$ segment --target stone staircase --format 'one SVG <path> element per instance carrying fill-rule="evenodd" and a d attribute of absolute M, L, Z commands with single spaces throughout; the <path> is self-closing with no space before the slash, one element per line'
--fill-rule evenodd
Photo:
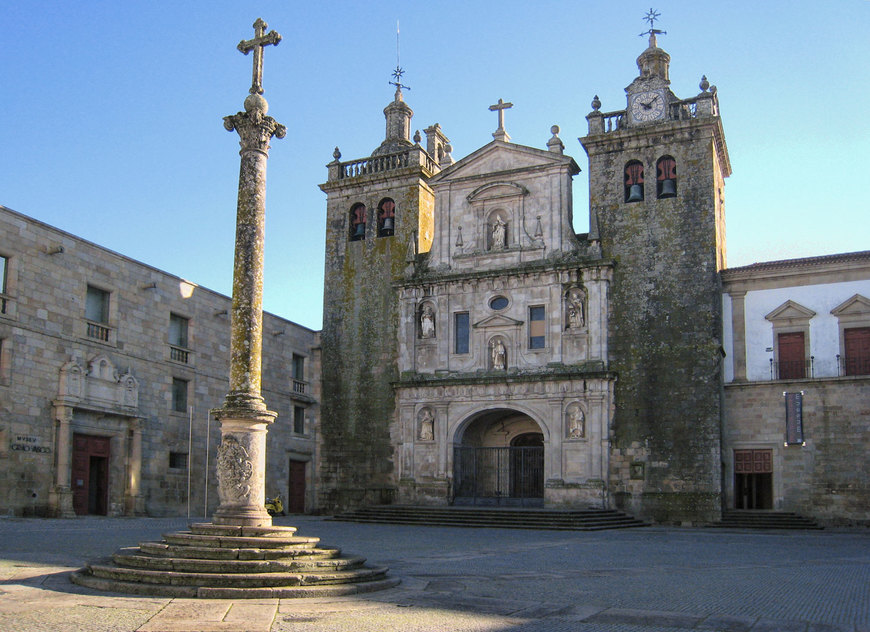
<path fill-rule="evenodd" d="M 355 522 L 429 526 L 442 526 L 459 527 L 589 531 L 648 526 L 647 523 L 615 510 L 593 509 L 568 510 L 522 509 L 471 507 L 439 507 L 395 505 L 365 507 L 335 516 L 327 520 Z"/>
<path fill-rule="evenodd" d="M 711 525 L 712 527 L 725 528 L 756 529 L 808 529 L 817 530 L 824 529 L 813 519 L 804 517 L 794 513 L 759 510 L 723 510 L 722 520 Z"/>
<path fill-rule="evenodd" d="M 100 590 L 154 596 L 217 598 L 271 598 L 344 596 L 395 587 L 400 581 L 387 576 L 387 567 L 366 567 L 364 557 L 343 556 L 339 548 L 319 547 L 319 538 L 296 536 L 296 527 L 251 527 L 223 526 L 204 523 L 190 525 L 190 531 L 164 534 L 162 542 L 147 542 L 117 551 L 110 560 L 90 564 L 71 575 L 72 583 Z"/>

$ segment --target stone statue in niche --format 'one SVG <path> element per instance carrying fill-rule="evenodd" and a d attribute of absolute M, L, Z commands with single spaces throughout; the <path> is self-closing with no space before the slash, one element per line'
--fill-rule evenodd
<path fill-rule="evenodd" d="M 585 416 L 581 408 L 578 404 L 572 404 L 566 411 L 566 437 L 569 439 L 579 439 L 585 437 Z"/>
<path fill-rule="evenodd" d="M 420 318 L 421 338 L 435 338 L 435 314 L 433 308 L 428 303 L 423 306 Z"/>
<path fill-rule="evenodd" d="M 419 415 L 419 430 L 418 437 L 420 441 L 434 441 L 434 415 L 430 408 L 424 408 Z"/>
<path fill-rule="evenodd" d="M 567 298 L 567 329 L 579 329 L 585 327 L 585 311 L 584 302 L 585 296 L 582 290 L 575 288 L 570 291 Z"/>
<path fill-rule="evenodd" d="M 492 250 L 503 250 L 506 246 L 506 231 L 507 225 L 500 217 L 496 217 L 496 221 L 493 226 L 491 235 L 492 241 Z"/>
<path fill-rule="evenodd" d="M 491 352 L 492 368 L 495 370 L 506 370 L 507 366 L 506 353 L 506 348 L 501 339 L 499 338 L 494 338 L 490 344 Z"/>

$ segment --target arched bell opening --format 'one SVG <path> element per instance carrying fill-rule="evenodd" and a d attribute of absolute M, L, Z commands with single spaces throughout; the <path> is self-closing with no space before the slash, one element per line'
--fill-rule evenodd
<path fill-rule="evenodd" d="M 386 197 L 379 202 L 377 209 L 378 237 L 386 237 L 393 236 L 395 232 L 395 203 L 392 198 Z"/>
<path fill-rule="evenodd" d="M 366 228 L 367 210 L 365 204 L 361 203 L 355 203 L 351 208 L 349 214 L 349 222 L 350 230 L 349 239 L 353 241 L 365 240 Z"/>
<path fill-rule="evenodd" d="M 545 435 L 540 425 L 528 414 L 513 409 L 494 409 L 479 413 L 470 418 L 457 433 L 454 444 L 454 504 L 469 505 L 542 506 L 544 494 L 544 469 Z"/>
<path fill-rule="evenodd" d="M 676 197 L 677 193 L 677 173 L 676 160 L 670 156 L 663 156 L 657 162 L 657 198 L 669 198 Z"/>
<path fill-rule="evenodd" d="M 624 172 L 624 198 L 626 203 L 638 202 L 644 200 L 644 169 L 643 165 L 640 161 L 634 160 L 626 164 Z"/>

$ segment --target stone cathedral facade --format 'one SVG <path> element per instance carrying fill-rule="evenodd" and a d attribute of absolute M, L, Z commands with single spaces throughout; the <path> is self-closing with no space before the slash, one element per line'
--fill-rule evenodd
<path fill-rule="evenodd" d="M 718 272 L 724 265 L 723 179 L 731 172 L 714 90 L 703 84 L 701 94 L 682 100 L 669 89 L 669 56 L 657 46 L 654 32 L 638 61 L 639 75 L 627 89 L 626 109 L 605 114 L 596 97 L 582 144 L 590 158 L 590 233 L 574 234 L 571 187 L 580 167 L 567 155 L 555 125 L 544 149 L 513 144 L 503 125 L 503 101 L 496 105 L 500 124 L 492 142 L 454 163 L 446 136 L 437 125 L 409 141 L 412 112 L 399 89 L 385 112 L 387 137 L 370 158 L 329 164 L 326 274 L 319 505 L 327 510 L 374 502 L 620 507 L 661 520 L 714 520 L 720 512 L 721 287 Z"/>

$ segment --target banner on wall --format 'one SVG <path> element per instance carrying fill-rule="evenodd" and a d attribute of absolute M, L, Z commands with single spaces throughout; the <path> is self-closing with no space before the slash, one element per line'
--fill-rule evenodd
<path fill-rule="evenodd" d="M 805 445 L 802 418 L 802 402 L 804 391 L 798 392 L 784 392 L 786 412 L 786 438 L 785 445 Z"/>

